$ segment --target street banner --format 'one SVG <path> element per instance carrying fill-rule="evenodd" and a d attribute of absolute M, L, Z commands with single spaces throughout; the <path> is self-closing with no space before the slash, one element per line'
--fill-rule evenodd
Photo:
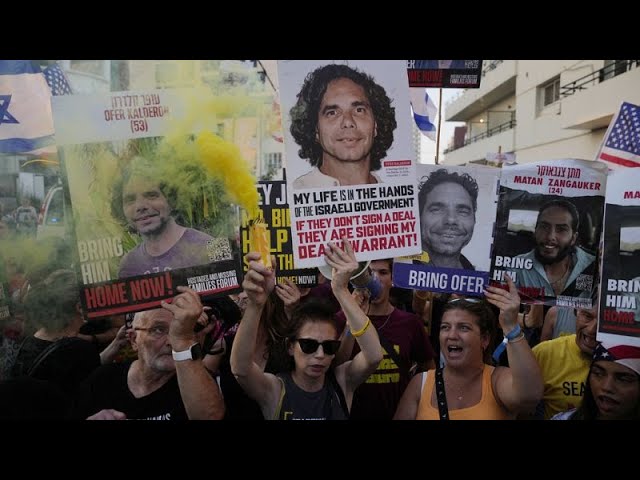
<path fill-rule="evenodd" d="M 562 159 L 519 165 L 503 165 L 500 186 L 494 251 L 492 261 L 491 282 L 506 288 L 505 274 L 510 275 L 518 288 L 523 303 L 541 303 L 576 308 L 592 308 L 592 291 L 596 281 L 596 253 L 601 233 L 606 177 L 606 169 L 603 164 L 586 160 Z"/>
<path fill-rule="evenodd" d="M 207 93 L 203 90 L 153 90 L 53 97 L 52 104 L 59 152 L 66 176 L 72 210 L 78 257 L 77 270 L 82 287 L 81 298 L 85 314 L 91 318 L 157 308 L 161 301 L 177 294 L 176 286 L 187 285 L 203 296 L 226 295 L 240 290 L 241 264 L 235 239 L 239 221 L 224 184 L 208 173 L 216 168 L 210 156 L 222 157 L 236 154 L 233 145 L 208 132 L 201 133 L 206 124 L 189 125 L 192 130 L 182 131 L 180 126 L 194 98 L 204 103 Z M 204 154 L 203 141 L 217 153 Z"/>
<path fill-rule="evenodd" d="M 297 269 L 324 265 L 324 252 L 328 241 L 342 246 L 342 238 L 349 238 L 359 262 L 418 253 L 420 249 L 417 227 L 416 174 L 412 142 L 409 94 L 404 61 L 350 61 L 279 61 L 278 68 L 282 113 L 293 246 L 294 265 Z"/>
<path fill-rule="evenodd" d="M 267 226 L 271 254 L 275 256 L 276 264 L 275 263 L 276 278 L 279 283 L 283 282 L 285 277 L 300 287 L 312 287 L 317 285 L 317 269 L 295 269 L 293 265 L 293 251 L 292 246 L 290 213 L 287 201 L 287 188 L 285 181 L 260 181 L 257 186 L 260 197 L 260 209 L 264 222 Z M 247 212 L 242 210 L 241 241 L 243 259 L 250 250 L 250 219 Z M 248 265 L 244 260 L 243 267 L 245 274 L 248 269 Z"/>
<path fill-rule="evenodd" d="M 492 152 L 488 152 L 485 157 L 487 164 L 485 165 L 500 168 L 504 165 L 512 165 L 516 163 L 515 157 L 515 153 L 511 152 L 510 153 Z"/>
<path fill-rule="evenodd" d="M 640 346 L 640 173 L 640 169 L 622 169 L 611 172 L 607 180 L 607 190 L 605 198 L 605 214 L 604 218 L 602 272 L 600 288 L 599 321 L 597 339 L 609 344 L 613 343 Z"/>
<path fill-rule="evenodd" d="M 479 88 L 482 75 L 482 60 L 407 60 L 407 71 L 410 87 L 457 88 Z"/>
<path fill-rule="evenodd" d="M 501 170 L 482 166 L 447 167 L 419 164 L 417 168 L 419 183 L 418 201 L 420 212 L 419 220 L 422 250 L 421 254 L 395 259 L 393 270 L 394 285 L 405 288 L 428 291 L 457 293 L 467 295 L 481 296 L 488 283 L 497 203 L 497 186 Z"/>

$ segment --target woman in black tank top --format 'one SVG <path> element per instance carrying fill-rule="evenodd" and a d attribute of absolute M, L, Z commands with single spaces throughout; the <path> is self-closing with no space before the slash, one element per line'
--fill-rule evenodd
<path fill-rule="evenodd" d="M 349 280 L 359 266 L 349 242 L 343 238 L 345 250 L 330 242 L 326 247 L 325 260 L 332 268 L 332 290 L 345 314 L 351 333 L 359 344 L 361 350 L 353 360 L 341 364 L 332 371 L 332 363 L 340 345 L 339 336 L 332 307 L 324 301 L 310 301 L 298 306 L 292 314 L 293 332 L 287 340 L 287 351 L 291 358 L 291 371 L 277 376 L 265 372 L 252 361 L 260 317 L 268 296 L 275 286 L 275 272 L 261 263 L 259 253 L 253 252 L 247 254 L 246 259 L 249 263 L 249 269 L 243 281 L 243 287 L 248 296 L 248 304 L 237 332 L 231 354 L 231 368 L 239 383 L 249 396 L 258 402 L 265 419 L 305 419 L 314 420 L 345 419 L 351 404 L 354 390 L 375 370 L 382 358 L 382 350 L 375 328 L 369 328 L 371 323 L 349 291 Z"/>

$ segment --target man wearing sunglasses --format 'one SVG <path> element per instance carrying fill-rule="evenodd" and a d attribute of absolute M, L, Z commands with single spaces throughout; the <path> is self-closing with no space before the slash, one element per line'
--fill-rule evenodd
<path fill-rule="evenodd" d="M 224 402 L 217 384 L 202 364 L 202 351 L 194 330 L 197 321 L 202 314 L 203 308 L 198 295 L 188 287 L 178 286 L 179 293 L 171 303 L 162 302 L 162 308 L 139 312 L 135 315 L 129 336 L 133 347 L 139 358 L 132 362 L 102 365 L 81 385 L 73 413 L 74 418 L 94 420 L 149 419 L 157 420 L 220 419 L 224 416 Z"/>
<path fill-rule="evenodd" d="M 332 289 L 344 312 L 350 329 L 361 350 L 354 358 L 335 367 L 331 366 L 339 347 L 339 334 L 332 308 L 327 302 L 311 301 L 299 305 L 292 313 L 293 333 L 287 340 L 287 350 L 293 361 L 293 370 L 275 375 L 265 372 L 254 360 L 254 353 L 261 314 L 270 293 L 275 285 L 275 271 L 262 266 L 259 253 L 251 252 L 245 256 L 250 265 L 243 282 L 243 287 L 248 296 L 248 304 L 236 335 L 231 354 L 231 368 L 243 389 L 260 405 L 264 419 L 296 420 L 335 420 L 348 418 L 355 390 L 375 369 L 382 359 L 381 346 L 375 329 L 348 290 L 349 279 L 359 267 L 350 243 L 344 238 L 345 250 L 330 242 L 327 246 L 325 257 L 327 264 L 332 267 Z"/>

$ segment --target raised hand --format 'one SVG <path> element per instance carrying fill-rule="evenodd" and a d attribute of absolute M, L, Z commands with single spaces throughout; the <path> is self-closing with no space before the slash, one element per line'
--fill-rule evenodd
<path fill-rule="evenodd" d="M 329 242 L 325 251 L 325 260 L 328 265 L 332 267 L 332 278 L 331 283 L 334 293 L 343 289 L 348 289 L 348 284 L 350 279 L 354 272 L 358 269 L 359 265 L 355 258 L 355 254 L 348 239 L 345 236 L 342 240 L 344 245 L 344 250 L 339 247 L 333 242 Z"/>
<path fill-rule="evenodd" d="M 193 290 L 185 286 L 178 286 L 177 289 L 180 293 L 176 295 L 171 303 L 161 302 L 161 306 L 173 314 L 174 320 L 170 323 L 169 340 L 178 340 L 182 339 L 191 340 L 194 338 L 194 328 L 197 321 L 203 312 L 203 306 L 197 293 Z"/>
<path fill-rule="evenodd" d="M 265 267 L 260 260 L 261 256 L 258 252 L 249 252 L 244 258 L 248 262 L 249 268 L 244 277 L 242 286 L 248 297 L 248 301 L 260 307 L 265 304 L 269 295 L 273 290 L 275 286 L 275 270 Z M 272 255 L 272 262 L 275 266 L 275 259 Z"/>
<path fill-rule="evenodd" d="M 281 300 L 282 300 L 284 304 L 285 310 L 291 311 L 297 306 L 300 301 L 301 297 L 301 292 L 297 285 L 288 278 L 284 278 L 282 283 L 278 283 L 276 286 L 276 293 Z"/>
<path fill-rule="evenodd" d="M 518 313 L 520 305 L 520 298 L 515 285 L 509 276 L 505 274 L 508 287 L 508 291 L 498 287 L 488 286 L 484 292 L 488 301 L 500 309 L 499 322 L 502 329 L 505 334 L 511 331 L 518 324 Z"/>

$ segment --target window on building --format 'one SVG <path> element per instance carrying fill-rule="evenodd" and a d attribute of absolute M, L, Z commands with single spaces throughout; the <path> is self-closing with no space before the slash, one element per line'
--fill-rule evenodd
<path fill-rule="evenodd" d="M 271 153 L 266 153 L 264 156 L 264 163 L 267 170 L 277 170 L 281 169 L 282 165 L 282 152 L 273 152 Z"/>
<path fill-rule="evenodd" d="M 105 60 L 70 60 L 69 68 L 77 72 L 87 73 L 101 77 L 105 77 Z"/>
<path fill-rule="evenodd" d="M 631 62 L 626 60 L 604 60 L 604 68 L 601 73 L 600 77 L 600 81 L 603 81 L 609 79 L 626 72 L 631 66 Z"/>
<path fill-rule="evenodd" d="M 560 77 L 556 77 L 542 87 L 543 95 L 543 107 L 551 104 L 559 100 L 560 96 Z"/>

